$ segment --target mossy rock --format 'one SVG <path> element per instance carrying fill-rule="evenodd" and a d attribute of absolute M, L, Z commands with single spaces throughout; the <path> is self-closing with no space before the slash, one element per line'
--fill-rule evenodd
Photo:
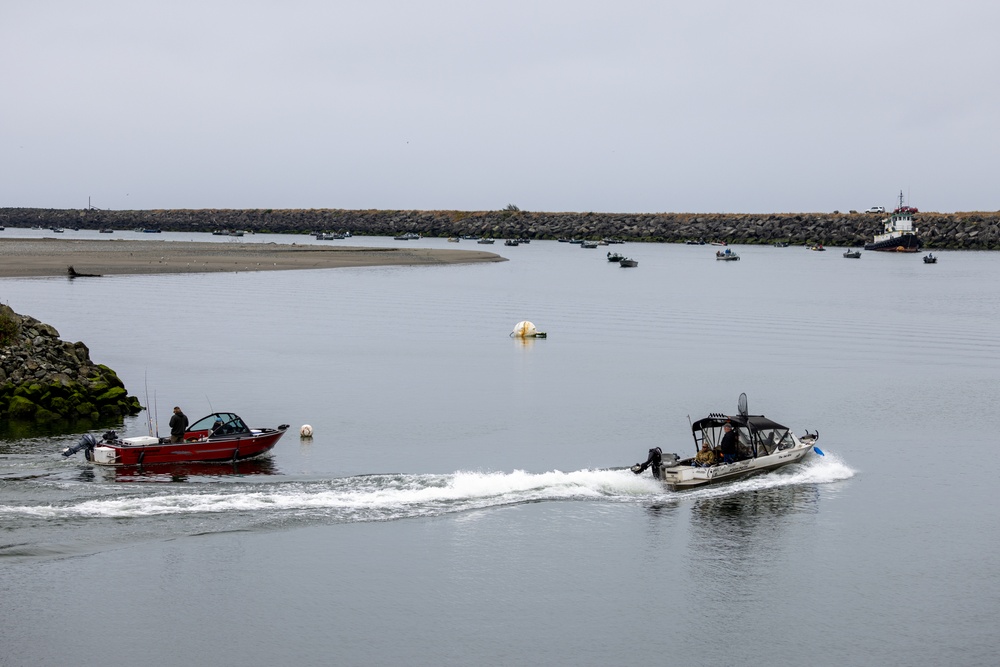
<path fill-rule="evenodd" d="M 29 384 L 22 384 L 16 388 L 14 392 L 15 396 L 21 396 L 33 402 L 37 402 L 41 398 L 45 391 L 44 387 L 41 384 L 35 383 Z"/>
<path fill-rule="evenodd" d="M 76 415 L 80 418 L 91 418 L 91 416 L 97 414 L 95 406 L 89 402 L 82 402 L 76 405 L 75 410 Z"/>
<path fill-rule="evenodd" d="M 53 396 L 48 404 L 49 409 L 57 413 L 64 415 L 70 414 L 72 406 L 67 399 L 59 396 Z"/>
<path fill-rule="evenodd" d="M 36 404 L 23 396 L 15 396 L 9 401 L 8 413 L 12 419 L 28 419 L 33 418 L 38 408 Z"/>
<path fill-rule="evenodd" d="M 122 417 L 122 411 L 118 405 L 105 405 L 100 408 L 100 415 L 102 419 L 105 419 L 115 417 Z"/>
<path fill-rule="evenodd" d="M 111 389 L 111 385 L 96 378 L 89 386 L 89 393 L 92 395 L 99 395 Z"/>
<path fill-rule="evenodd" d="M 102 364 L 98 364 L 97 367 L 103 371 L 104 375 L 103 379 L 113 386 L 124 387 L 124 383 L 119 378 L 114 370 Z"/>
<path fill-rule="evenodd" d="M 51 395 L 64 397 L 69 396 L 73 389 L 74 384 L 70 378 L 63 374 L 59 374 L 52 377 L 47 389 Z"/>
<path fill-rule="evenodd" d="M 44 408 L 39 408 L 35 413 L 34 418 L 37 423 L 42 423 L 46 424 L 55 422 L 64 421 L 62 416 Z"/>
<path fill-rule="evenodd" d="M 97 404 L 102 405 L 112 404 L 124 399 L 127 397 L 127 391 L 122 387 L 113 387 L 95 397 L 95 401 Z"/>

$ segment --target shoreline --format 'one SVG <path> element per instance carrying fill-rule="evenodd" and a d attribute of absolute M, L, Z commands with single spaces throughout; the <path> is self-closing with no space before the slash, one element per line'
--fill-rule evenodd
<path fill-rule="evenodd" d="M 332 247 L 275 243 L 231 244 L 186 241 L 132 240 L 0 239 L 0 278 L 68 276 L 70 266 L 79 274 L 95 276 L 322 269 L 371 266 L 423 266 L 508 261 L 495 253 L 475 250 L 411 248 Z"/>

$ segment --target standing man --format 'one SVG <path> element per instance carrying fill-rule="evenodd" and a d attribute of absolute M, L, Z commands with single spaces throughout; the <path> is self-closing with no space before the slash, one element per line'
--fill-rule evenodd
<path fill-rule="evenodd" d="M 183 441 L 183 437 L 189 425 L 189 421 L 187 417 L 182 411 L 180 407 L 176 406 L 173 409 L 173 414 L 169 422 L 171 433 L 171 443 L 179 443 Z"/>
<path fill-rule="evenodd" d="M 731 423 L 727 422 L 724 427 L 724 434 L 720 443 L 720 449 L 724 463 L 731 463 L 736 461 L 737 455 L 736 435 L 733 430 Z"/>

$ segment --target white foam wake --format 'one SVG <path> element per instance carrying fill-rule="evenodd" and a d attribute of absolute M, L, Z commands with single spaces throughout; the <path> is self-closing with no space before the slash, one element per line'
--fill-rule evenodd
<path fill-rule="evenodd" d="M 626 470 L 589 470 L 530 473 L 519 469 L 509 473 L 460 471 L 449 475 L 373 475 L 313 481 L 272 481 L 242 485 L 185 486 L 165 494 L 159 485 L 151 494 L 136 493 L 133 486 L 130 494 L 71 501 L 64 505 L 24 506 L 0 506 L 0 513 L 45 518 L 119 518 L 230 513 L 306 516 L 322 516 L 341 521 L 385 520 L 408 517 L 423 516 L 549 500 L 603 500 L 620 502 L 662 500 L 667 494 L 679 501 L 692 495 L 730 493 L 799 484 L 823 484 L 850 478 L 855 472 L 832 454 L 782 471 L 692 492 L 670 493 L 648 474 L 637 476 Z"/>

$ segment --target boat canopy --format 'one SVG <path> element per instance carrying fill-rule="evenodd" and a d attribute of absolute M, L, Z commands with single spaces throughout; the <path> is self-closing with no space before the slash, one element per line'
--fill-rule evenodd
<path fill-rule="evenodd" d="M 197 431 L 208 431 L 212 437 L 246 434 L 250 434 L 251 430 L 239 416 L 233 413 L 217 412 L 204 417 L 188 427 L 188 432 Z"/>
<path fill-rule="evenodd" d="M 767 455 L 779 450 L 794 446 L 794 440 L 789 428 L 771 420 L 762 415 L 728 415 L 714 413 L 692 424 L 692 431 L 697 451 L 705 440 L 714 448 L 719 446 L 726 423 L 730 424 L 737 433 L 742 457 L 748 458 Z"/>

